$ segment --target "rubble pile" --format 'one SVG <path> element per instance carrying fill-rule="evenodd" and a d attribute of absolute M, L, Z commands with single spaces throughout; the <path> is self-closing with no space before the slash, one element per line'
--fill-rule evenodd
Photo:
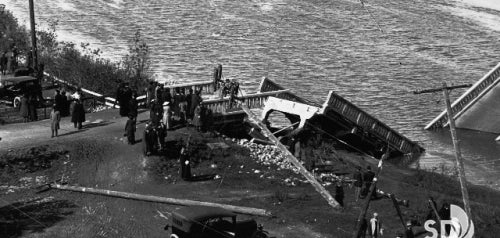
<path fill-rule="evenodd" d="M 273 165 L 277 166 L 279 168 L 276 170 L 292 170 L 295 174 L 299 174 L 299 170 L 291 163 L 287 159 L 278 148 L 272 145 L 267 145 L 257 144 L 252 142 L 245 139 L 240 140 L 232 140 L 239 145 L 249 149 L 251 158 L 255 159 L 258 163 L 266 166 Z M 336 182 L 346 183 L 350 183 L 350 178 L 346 176 L 342 175 L 337 175 L 333 173 L 318 173 L 314 169 L 312 172 L 316 179 L 324 186 L 335 185 Z M 287 185 L 291 186 L 295 186 L 299 183 L 308 183 L 308 180 L 291 177 L 292 178 L 286 178 L 283 182 Z"/>
<path fill-rule="evenodd" d="M 294 165 L 290 163 L 278 148 L 272 145 L 263 145 L 254 143 L 244 139 L 237 141 L 238 144 L 250 150 L 250 156 L 256 160 L 260 164 L 268 166 L 272 164 L 278 166 L 278 170 L 280 169 L 291 170 L 297 174 L 299 173 L 298 169 Z"/>

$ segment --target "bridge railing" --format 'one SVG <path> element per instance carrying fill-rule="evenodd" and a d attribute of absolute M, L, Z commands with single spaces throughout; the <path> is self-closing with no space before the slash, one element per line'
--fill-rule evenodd
<path fill-rule="evenodd" d="M 345 99 L 332 91 L 330 92 L 327 99 L 320 111 L 321 114 L 325 114 L 325 111 L 332 110 L 341 115 L 366 131 L 372 133 L 382 140 L 387 141 L 392 148 L 405 153 L 420 152 L 424 150 L 416 143 L 410 140 L 392 129 L 388 126 Z"/>
<path fill-rule="evenodd" d="M 289 94 L 289 90 L 277 90 L 279 91 L 261 92 L 262 93 L 248 94 L 239 98 L 243 100 L 241 103 L 252 109 L 255 108 L 259 108 L 263 107 L 266 101 L 269 96 L 278 96 L 282 95 Z M 221 99 L 213 99 L 207 100 L 202 102 L 203 105 L 209 109 L 211 109 L 213 113 L 227 113 L 228 109 L 234 109 L 239 108 L 235 105 L 230 105 L 230 97 L 226 97 Z M 233 111 L 244 112 L 241 110 L 230 110 Z"/>
<path fill-rule="evenodd" d="M 260 84 L 258 88 L 259 92 L 270 92 L 274 91 L 285 90 L 285 88 L 278 84 L 272 81 L 266 77 L 263 77 Z M 311 104 L 311 103 L 304 99 L 290 92 L 286 93 L 284 93 L 279 96 L 279 98 L 281 98 L 292 101 L 303 103 L 307 103 Z"/>
<path fill-rule="evenodd" d="M 485 94 L 494 86 L 499 82 L 500 74 L 500 62 L 482 78 L 478 81 L 470 88 L 460 97 L 452 103 L 452 113 L 456 119 L 457 118 L 476 101 L 479 99 Z M 448 117 L 446 111 L 443 111 L 433 120 L 424 128 L 427 129 L 432 129 L 441 127 L 445 127 L 448 123 L 449 118 Z"/>

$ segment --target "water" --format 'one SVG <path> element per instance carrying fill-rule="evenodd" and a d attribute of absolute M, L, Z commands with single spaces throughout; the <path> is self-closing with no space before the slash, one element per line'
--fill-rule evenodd
<path fill-rule="evenodd" d="M 329 90 L 334 90 L 411 139 L 419 142 L 428 150 L 421 158 L 421 166 L 429 168 L 438 167 L 442 164 L 452 166 L 454 160 L 452 143 L 447 132 L 432 132 L 421 129 L 445 107 L 440 94 L 413 95 L 411 91 L 440 86 L 443 79 L 453 84 L 474 83 L 499 62 L 500 50 L 500 3 L 495 0 L 394 0 L 390 1 L 374 0 L 368 2 L 364 9 L 358 0 L 250 0 L 235 1 L 215 0 L 152 0 L 148 1 L 112 0 L 85 1 L 49 0 L 36 2 L 36 13 L 39 25 L 46 28 L 50 22 L 58 21 L 59 39 L 80 42 L 89 42 L 94 47 L 103 49 L 107 58 L 120 59 L 127 51 L 127 44 L 137 29 L 141 29 L 152 49 L 155 73 L 159 81 L 187 81 L 211 79 L 212 67 L 218 63 L 224 64 L 224 75 L 240 79 L 249 91 L 263 76 L 267 76 L 302 96 L 323 102 Z M 468 179 L 479 184 L 484 184 L 500 189 L 500 145 L 494 142 L 495 134 L 461 130 L 459 133 Z M 24 23 L 28 22 L 27 1 L 15 0 L 0 0 Z M 454 90 L 451 96 L 456 99 L 465 90 Z"/>

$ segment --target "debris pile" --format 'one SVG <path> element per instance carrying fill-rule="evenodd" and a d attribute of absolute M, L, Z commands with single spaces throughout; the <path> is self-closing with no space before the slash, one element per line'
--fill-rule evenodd
<path fill-rule="evenodd" d="M 277 147 L 270 145 L 263 145 L 254 143 L 244 139 L 241 140 L 237 141 L 238 144 L 248 149 L 249 149 L 251 158 L 254 158 L 260 164 L 268 166 L 272 164 L 278 166 L 278 170 L 283 169 L 287 170 L 291 170 L 297 174 L 300 174 L 297 168 L 287 160 L 287 159 Z"/>
<path fill-rule="evenodd" d="M 267 166 L 271 165 L 275 165 L 278 167 L 277 170 L 290 170 L 299 175 L 299 171 L 293 164 L 292 165 L 278 148 L 272 145 L 267 145 L 257 144 L 244 139 L 240 140 L 233 141 L 242 146 L 250 150 L 250 157 L 256 160 L 260 164 Z M 337 175 L 334 173 L 316 173 L 316 169 L 311 172 L 321 184 L 325 186 L 335 185 L 336 182 L 349 183 L 351 178 L 343 175 Z M 284 183 L 289 186 L 295 186 L 300 183 L 308 183 L 307 179 L 302 179 L 291 177 L 283 180 Z M 255 170 L 259 172 L 253 172 L 258 173 L 261 171 Z"/>

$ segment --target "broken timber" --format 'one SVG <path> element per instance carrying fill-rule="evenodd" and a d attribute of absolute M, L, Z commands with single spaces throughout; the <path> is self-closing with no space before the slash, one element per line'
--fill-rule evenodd
<path fill-rule="evenodd" d="M 242 108 L 249 118 L 253 122 L 260 127 L 264 135 L 268 137 L 283 153 L 290 163 L 291 162 L 299 171 L 311 184 L 316 190 L 318 192 L 327 200 L 328 204 L 334 208 L 339 208 L 340 206 L 339 204 L 331 195 L 316 179 L 301 163 L 298 159 L 293 156 L 284 145 L 279 142 L 279 141 L 267 127 L 260 121 L 256 117 L 250 110 L 247 106 L 242 106 Z"/>
<path fill-rule="evenodd" d="M 61 190 L 79 192 L 114 197 L 144 201 L 162 203 L 177 205 L 188 206 L 204 206 L 217 207 L 225 209 L 236 213 L 260 216 L 271 217 L 272 213 L 269 211 L 262 209 L 248 207 L 236 206 L 224 204 L 197 201 L 191 200 L 171 198 L 148 195 L 144 195 L 131 193 L 108 190 L 92 188 L 85 187 L 71 186 L 56 184 L 50 184 L 49 187 Z"/>

